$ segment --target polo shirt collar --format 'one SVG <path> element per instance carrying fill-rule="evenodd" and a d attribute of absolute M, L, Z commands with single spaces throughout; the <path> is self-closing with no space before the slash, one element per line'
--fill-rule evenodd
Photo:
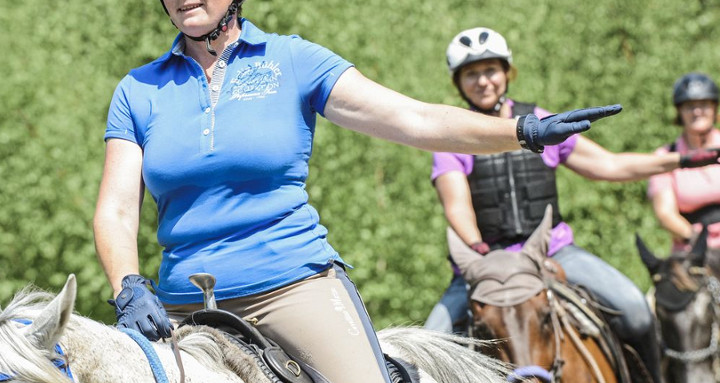
<path fill-rule="evenodd" d="M 241 28 L 241 34 L 237 41 L 246 43 L 250 45 L 261 45 L 267 43 L 267 34 L 258 28 L 248 20 L 244 18 L 240 18 Z M 168 60 L 172 55 L 183 56 L 185 48 L 185 40 L 182 33 L 179 33 L 176 37 L 169 52 L 168 52 L 158 60 L 163 61 Z"/>

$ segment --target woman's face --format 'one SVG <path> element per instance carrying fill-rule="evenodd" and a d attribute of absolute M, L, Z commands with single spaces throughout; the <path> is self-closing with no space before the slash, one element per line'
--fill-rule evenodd
<path fill-rule="evenodd" d="M 481 109 L 488 110 L 494 108 L 507 89 L 507 84 L 508 78 L 501 60 L 497 59 L 489 59 L 475 62 L 466 65 L 460 69 L 459 80 L 459 85 L 462 92 L 473 104 Z"/>
<path fill-rule="evenodd" d="M 181 32 L 191 36 L 202 36 L 215 28 L 228 9 L 233 0 L 163 0 L 171 19 Z"/>
<path fill-rule="evenodd" d="M 678 106 L 678 112 L 685 131 L 687 134 L 700 134 L 707 133 L 715 125 L 718 103 L 712 100 L 691 100 L 683 103 Z"/>

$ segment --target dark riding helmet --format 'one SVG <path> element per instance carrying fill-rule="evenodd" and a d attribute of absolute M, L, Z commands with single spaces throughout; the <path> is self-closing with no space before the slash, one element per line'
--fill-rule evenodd
<path fill-rule="evenodd" d="M 683 76 L 674 83 L 673 90 L 673 103 L 677 106 L 687 101 L 696 100 L 711 100 L 718 102 L 720 93 L 716 84 L 709 76 L 701 73 L 690 73 Z"/>

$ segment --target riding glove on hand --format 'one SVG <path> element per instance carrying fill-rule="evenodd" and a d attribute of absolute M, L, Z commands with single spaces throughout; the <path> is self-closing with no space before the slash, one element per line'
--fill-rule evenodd
<path fill-rule="evenodd" d="M 714 164 L 718 164 L 718 159 L 720 156 L 720 148 L 714 148 L 710 149 L 700 149 L 692 150 L 686 154 L 681 156 L 679 164 L 681 168 L 692 168 L 701 167 Z"/>
<path fill-rule="evenodd" d="M 165 310 L 159 301 L 156 295 L 147 288 L 149 286 L 155 288 L 154 282 L 139 275 L 130 274 L 124 277 L 122 281 L 122 285 L 123 289 L 115 300 L 108 300 L 108 302 L 115 307 L 116 315 L 118 320 L 117 327 L 124 327 L 139 331 L 141 333 L 151 341 L 156 341 L 162 338 L 168 338 L 171 336 L 172 326 Z"/>
<path fill-rule="evenodd" d="M 540 119 L 536 115 L 530 114 L 518 118 L 516 134 L 522 148 L 530 150 L 536 153 L 542 153 L 545 145 L 555 145 L 561 143 L 574 134 L 583 132 L 591 128 L 591 122 L 605 117 L 617 114 L 622 110 L 622 106 L 618 104 L 606 106 L 580 109 L 553 115 Z"/>

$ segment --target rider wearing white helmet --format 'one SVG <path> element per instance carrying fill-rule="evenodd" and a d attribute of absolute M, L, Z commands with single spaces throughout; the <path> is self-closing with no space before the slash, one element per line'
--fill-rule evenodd
<path fill-rule="evenodd" d="M 456 36 L 448 46 L 446 54 L 448 67 L 454 82 L 462 97 L 472 106 L 484 113 L 489 112 L 498 112 L 505 100 L 505 94 L 499 96 L 496 103 L 489 109 L 484 108 L 476 104 L 465 95 L 460 84 L 460 73 L 459 69 L 468 64 L 486 60 L 497 59 L 506 74 L 507 81 L 505 85 L 505 93 L 508 87 L 507 82 L 514 80 L 517 74 L 517 70 L 512 63 L 512 52 L 508 47 L 506 41 L 502 35 L 488 28 L 474 28 L 462 32 Z"/>
<path fill-rule="evenodd" d="M 654 377 L 659 378 L 659 354 L 655 337 L 653 317 L 640 290 L 628 278 L 598 257 L 575 245 L 571 228 L 563 221 L 560 213 L 554 170 L 562 164 L 580 175 L 592 179 L 612 181 L 638 180 L 684 166 L 701 166 L 717 160 L 717 152 L 703 152 L 697 157 L 681 157 L 676 153 L 657 155 L 630 153 L 612 153 L 582 135 L 576 135 L 557 145 L 546 146 L 540 155 L 524 150 L 492 155 L 473 155 L 443 152 L 435 153 L 431 177 L 451 227 L 465 243 L 482 255 L 494 248 L 518 249 L 540 223 L 546 204 L 553 204 L 553 226 L 549 254 L 564 267 L 571 282 L 583 285 L 590 289 L 603 304 L 624 313 L 610 323 L 620 337 L 638 350 Z M 551 114 L 530 103 L 520 103 L 506 96 L 509 81 L 516 77 L 512 53 L 502 35 L 489 28 L 473 28 L 461 32 L 453 38 L 447 49 L 447 63 L 453 82 L 470 109 L 481 113 L 506 118 L 516 118 L 527 113 L 543 117 Z M 450 285 L 427 319 L 425 327 L 441 331 L 464 332 L 467 321 L 467 287 L 457 269 Z"/>

